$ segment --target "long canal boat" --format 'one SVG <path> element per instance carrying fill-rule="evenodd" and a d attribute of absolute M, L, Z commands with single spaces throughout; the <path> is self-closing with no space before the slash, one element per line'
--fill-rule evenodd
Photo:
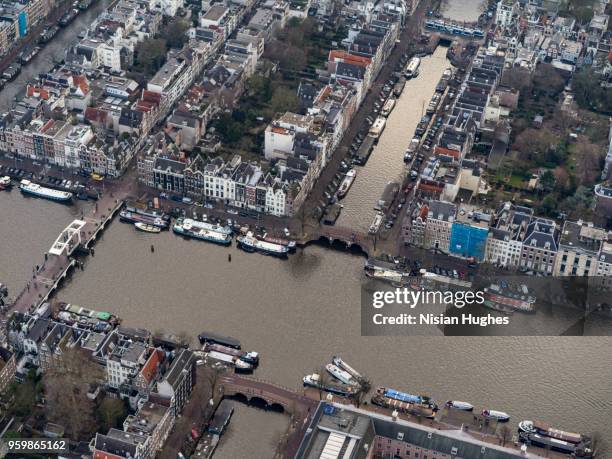
<path fill-rule="evenodd" d="M 73 194 L 69 192 L 56 190 L 50 188 L 44 187 L 38 184 L 25 179 L 20 182 L 20 189 L 22 193 L 32 195 L 38 197 L 55 201 L 60 202 L 72 202 Z"/>
<path fill-rule="evenodd" d="M 195 221 L 195 220 L 179 218 L 172 227 L 174 233 L 187 237 L 227 246 L 227 245 L 231 244 L 232 238 L 231 232 L 221 231 L 204 226 L 201 224 L 210 225 L 209 223 Z"/>

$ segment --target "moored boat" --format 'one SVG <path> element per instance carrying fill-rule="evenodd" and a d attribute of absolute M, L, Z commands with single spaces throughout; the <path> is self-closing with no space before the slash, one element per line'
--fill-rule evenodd
<path fill-rule="evenodd" d="M 12 185 L 11 178 L 8 176 L 2 176 L 4 177 L 0 177 L 0 190 L 4 190 L 9 189 Z"/>
<path fill-rule="evenodd" d="M 135 223 L 134 224 L 135 228 L 140 231 L 150 233 L 160 233 L 161 229 L 159 227 L 152 225 L 147 224 L 143 222 L 137 222 Z"/>
<path fill-rule="evenodd" d="M 206 353 L 209 358 L 232 365 L 236 371 L 251 371 L 254 369 L 253 365 L 234 356 L 216 351 L 210 351 Z"/>
<path fill-rule="evenodd" d="M 126 209 L 122 209 L 119 214 L 120 220 L 121 221 L 134 224 L 140 222 L 149 225 L 158 227 L 161 229 L 166 229 L 168 226 L 168 222 L 160 217 L 154 217 L 137 213 Z"/>
<path fill-rule="evenodd" d="M 459 401 L 447 401 L 445 405 L 446 407 L 458 410 L 465 411 L 473 411 L 473 405 L 467 402 Z"/>
<path fill-rule="evenodd" d="M 345 371 L 358 381 L 365 379 L 360 373 L 347 363 L 339 356 L 334 356 L 332 359 L 332 363 L 341 369 Z"/>
<path fill-rule="evenodd" d="M 265 234 L 260 238 L 264 241 L 281 245 L 285 246 L 290 251 L 294 251 L 296 248 L 296 241 L 292 240 L 289 240 L 268 235 L 267 233 L 263 233 Z"/>
<path fill-rule="evenodd" d="M 287 247 L 280 244 L 268 242 L 264 240 L 259 239 L 253 235 L 253 233 L 249 231 L 246 235 L 237 236 L 239 247 L 248 252 L 259 252 L 263 254 L 276 256 L 279 257 L 286 257 L 289 251 Z"/>
<path fill-rule="evenodd" d="M 352 375 L 346 371 L 341 369 L 335 365 L 330 363 L 325 366 L 326 371 L 341 382 L 345 384 L 355 386 L 359 384 Z"/>
<path fill-rule="evenodd" d="M 232 238 L 231 233 L 219 231 L 196 224 L 205 222 L 196 222 L 195 220 L 179 218 L 172 227 L 174 233 L 187 237 L 223 245 L 230 245 Z"/>
<path fill-rule="evenodd" d="M 413 57 L 409 62 L 406 67 L 405 74 L 407 78 L 412 78 L 418 76 L 419 72 L 420 60 L 421 59 L 417 57 Z"/>
<path fill-rule="evenodd" d="M 327 392 L 332 393 L 346 397 L 350 397 L 356 394 L 355 387 L 344 384 L 328 381 L 324 382 L 319 374 L 313 373 L 315 374 L 307 375 L 303 378 L 303 384 L 306 386 L 311 387 Z"/>
<path fill-rule="evenodd" d="M 201 344 L 210 343 L 218 344 L 229 347 L 241 350 L 241 343 L 236 339 L 232 337 L 220 335 L 215 333 L 209 332 L 202 332 L 197 336 Z"/>
<path fill-rule="evenodd" d="M 578 444 L 583 441 L 583 435 L 577 433 L 569 432 L 554 428 L 547 424 L 540 421 L 522 420 L 518 425 L 518 431 L 520 432 L 537 434 L 571 443 Z"/>
<path fill-rule="evenodd" d="M 250 352 L 244 351 L 238 349 L 223 345 L 214 343 L 205 343 L 203 350 L 207 352 L 214 351 L 230 355 L 246 362 L 254 366 L 258 365 L 259 361 L 259 355 L 257 352 L 251 351 Z"/>
<path fill-rule="evenodd" d="M 346 175 L 341 183 L 336 196 L 340 199 L 344 197 L 350 188 L 354 181 L 356 176 L 356 170 L 351 168 L 346 174 Z"/>
<path fill-rule="evenodd" d="M 379 387 L 376 391 L 378 395 L 390 398 L 396 400 L 404 402 L 413 403 L 425 406 L 436 407 L 435 401 L 428 396 L 422 395 L 415 395 L 398 391 L 393 389 L 383 387 Z"/>
<path fill-rule="evenodd" d="M 506 413 L 501 411 L 485 409 L 481 412 L 482 416 L 488 419 L 492 419 L 497 421 L 500 422 L 507 422 L 510 420 L 510 416 Z"/>
<path fill-rule="evenodd" d="M 369 234 L 376 234 L 379 230 L 383 220 L 384 216 L 382 213 L 378 212 L 369 228 Z"/>
<path fill-rule="evenodd" d="M 60 202 L 69 202 L 72 200 L 73 194 L 69 192 L 56 190 L 39 185 L 28 180 L 25 179 L 20 182 L 20 190 L 25 194 L 29 194 L 38 197 Z"/>
<path fill-rule="evenodd" d="M 371 403 L 378 406 L 391 409 L 398 412 L 407 413 L 418 416 L 432 419 L 435 417 L 436 409 L 430 406 L 416 403 L 401 401 L 378 394 L 371 397 Z"/>

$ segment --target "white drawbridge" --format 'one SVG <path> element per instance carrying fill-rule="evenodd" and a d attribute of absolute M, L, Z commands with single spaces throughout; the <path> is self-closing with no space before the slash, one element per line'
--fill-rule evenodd
<path fill-rule="evenodd" d="M 70 256 L 79 245 L 81 242 L 81 232 L 86 223 L 84 220 L 75 220 L 61 232 L 49 251 L 50 254 L 55 255 L 65 255 Z"/>

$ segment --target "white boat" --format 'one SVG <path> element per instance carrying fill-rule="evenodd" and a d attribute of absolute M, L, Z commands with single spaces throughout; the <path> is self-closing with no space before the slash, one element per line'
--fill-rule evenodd
<path fill-rule="evenodd" d="M 200 229 L 217 232 L 222 234 L 231 235 L 233 230 L 230 227 L 202 221 L 186 218 L 182 220 L 183 224 L 188 226 L 194 231 Z"/>
<path fill-rule="evenodd" d="M 446 404 L 447 407 L 450 408 L 463 411 L 473 411 L 473 405 L 467 402 L 459 401 L 448 401 Z"/>
<path fill-rule="evenodd" d="M 4 177 L 0 177 L 0 190 L 3 190 L 8 188 L 11 184 L 11 178 L 8 176 L 2 176 Z"/>
<path fill-rule="evenodd" d="M 135 228 L 139 230 L 140 231 L 151 233 L 159 233 L 162 231 L 159 227 L 152 225 L 147 224 L 143 222 L 138 222 L 134 223 Z"/>
<path fill-rule="evenodd" d="M 376 119 L 370 128 L 369 133 L 369 135 L 377 139 L 382 133 L 383 132 L 386 125 L 386 118 L 381 116 L 382 117 L 377 117 Z"/>
<path fill-rule="evenodd" d="M 332 359 L 332 363 L 341 369 L 347 372 L 353 377 L 358 380 L 363 380 L 363 376 L 356 370 L 342 359 L 342 358 L 338 356 L 334 356 Z"/>
<path fill-rule="evenodd" d="M 395 105 L 396 101 L 395 99 L 391 97 L 391 98 L 387 99 L 381 110 L 381 115 L 387 117 L 389 116 Z"/>
<path fill-rule="evenodd" d="M 406 77 L 408 78 L 412 78 L 418 76 L 420 63 L 421 62 L 419 57 L 413 57 L 409 62 L 406 67 L 405 72 Z"/>
<path fill-rule="evenodd" d="M 495 410 L 490 410 L 486 409 L 481 412 L 482 416 L 488 419 L 492 419 L 497 421 L 500 422 L 508 422 L 510 419 L 510 415 L 504 412 Z"/>
<path fill-rule="evenodd" d="M 179 218 L 172 227 L 174 233 L 187 237 L 210 242 L 226 246 L 230 244 L 232 239 L 231 232 L 225 231 L 223 227 L 189 219 L 183 219 Z M 219 228 L 216 230 L 208 229 L 207 228 L 212 227 Z"/>
<path fill-rule="evenodd" d="M 329 374 L 330 374 L 341 382 L 345 384 L 352 385 L 358 385 L 357 381 L 353 377 L 351 374 L 341 369 L 335 365 L 330 363 L 325 367 Z"/>
<path fill-rule="evenodd" d="M 241 371 L 249 371 L 253 370 L 253 365 L 234 356 L 226 354 L 221 352 L 215 351 L 211 351 L 206 353 L 208 357 L 221 362 L 227 363 L 234 366 L 236 370 Z"/>
<path fill-rule="evenodd" d="M 377 213 L 372 223 L 369 228 L 369 234 L 376 234 L 380 228 L 381 225 L 383 220 L 384 216 L 381 212 Z"/>
<path fill-rule="evenodd" d="M 66 202 L 72 200 L 73 194 L 69 192 L 56 190 L 42 186 L 25 179 L 20 182 L 20 190 L 25 194 L 31 194 L 31 195 L 43 198 L 60 202 Z"/>
<path fill-rule="evenodd" d="M 337 193 L 338 198 L 340 199 L 344 197 L 350 188 L 354 181 L 356 176 L 356 169 L 352 169 L 347 172 L 345 177 L 341 183 Z"/>

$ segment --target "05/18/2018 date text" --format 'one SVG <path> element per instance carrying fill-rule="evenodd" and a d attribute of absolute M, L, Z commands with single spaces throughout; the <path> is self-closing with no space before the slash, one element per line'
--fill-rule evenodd
<path fill-rule="evenodd" d="M 69 448 L 68 449 L 69 444 L 66 439 L 45 439 L 27 438 L 25 439 L 18 439 L 4 440 L 2 441 L 3 447 L 7 453 L 63 453 L 68 452 Z"/>

